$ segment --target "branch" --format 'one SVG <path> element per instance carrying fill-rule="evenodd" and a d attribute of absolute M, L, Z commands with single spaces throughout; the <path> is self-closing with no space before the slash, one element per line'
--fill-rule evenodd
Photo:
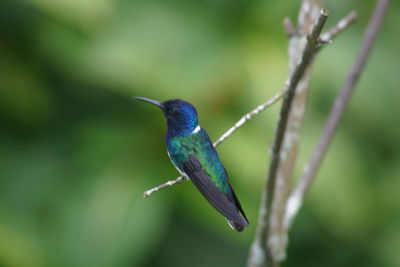
<path fill-rule="evenodd" d="M 235 131 L 254 116 L 258 114 L 265 109 L 270 106 L 277 102 L 280 99 L 287 93 L 287 89 L 284 89 L 283 91 L 277 94 L 269 100 L 259 106 L 243 116 L 239 121 L 235 123 L 233 127 L 232 127 L 216 141 L 213 145 L 216 147 L 220 144 L 226 139 Z"/>
<path fill-rule="evenodd" d="M 296 92 L 293 99 L 291 110 L 288 116 L 288 120 L 280 154 L 280 162 L 276 174 L 276 182 L 270 214 L 267 242 L 268 251 L 272 259 L 277 265 L 286 258 L 286 249 L 288 242 L 287 230 L 283 224 L 286 211 L 287 202 L 292 189 L 294 167 L 295 167 L 298 155 L 298 150 L 301 139 L 301 132 L 303 125 L 308 98 L 308 94 L 312 71 L 311 70 L 312 64 L 310 64 L 303 75 L 295 90 Z M 306 44 L 304 36 L 311 31 L 323 5 L 323 0 L 303 0 L 298 17 L 298 24 L 296 32 L 304 34 L 293 35 L 289 40 L 288 50 L 289 54 L 289 76 L 300 59 Z"/>
<path fill-rule="evenodd" d="M 302 175 L 296 188 L 291 195 L 287 206 L 286 223 L 290 225 L 297 213 L 303 201 L 305 194 L 311 185 L 332 141 L 334 135 L 337 129 L 339 123 L 348 104 L 350 98 L 355 89 L 355 86 L 365 66 L 373 45 L 376 40 L 388 7 L 390 0 L 378 0 L 371 20 L 365 33 L 364 39 L 360 51 L 348 76 L 341 90 L 336 99 L 333 107 L 326 122 L 325 127 L 309 163 L 305 167 Z"/>
<path fill-rule="evenodd" d="M 329 31 L 320 36 L 320 42 L 323 43 L 331 43 L 333 38 L 335 37 L 348 27 L 351 24 L 355 21 L 357 17 L 357 13 L 356 11 L 352 11 L 351 13 L 344 18 L 338 22 L 338 24 Z"/>
<path fill-rule="evenodd" d="M 297 32 L 290 18 L 285 18 L 283 22 L 283 25 L 285 30 L 288 37 L 292 37 L 297 35 Z"/>
<path fill-rule="evenodd" d="M 174 180 L 170 180 L 165 183 L 153 188 L 148 190 L 144 192 L 143 197 L 146 198 L 150 196 L 152 194 L 164 188 L 172 186 L 176 184 L 178 184 L 185 180 L 184 179 L 182 176 L 180 176 Z"/>
<path fill-rule="evenodd" d="M 292 189 L 293 175 L 293 171 L 296 163 L 301 134 L 307 101 L 308 88 L 311 75 L 311 64 L 300 81 L 296 89 L 296 93 L 293 99 L 291 111 L 289 115 L 288 122 L 280 154 L 280 161 L 278 169 L 276 173 L 276 184 L 270 213 L 268 238 L 267 243 L 268 249 L 274 262 L 279 263 L 283 261 L 286 257 L 286 250 L 288 242 L 288 238 L 289 226 L 286 222 L 287 204 Z M 302 24 L 299 24 L 297 32 L 309 32 L 318 15 L 322 1 L 309 1 L 307 0 L 303 2 L 302 13 L 299 17 L 303 17 Z M 319 37 L 319 44 L 316 50 L 319 50 L 324 44 L 328 43 L 354 21 L 356 17 L 356 13 L 352 12 L 338 23 L 338 24 L 326 33 Z M 293 65 L 299 58 L 304 47 L 304 43 L 300 41 L 301 36 L 292 36 L 289 42 L 289 46 L 290 64 Z M 308 8 L 303 7 L 308 4 Z"/>
<path fill-rule="evenodd" d="M 248 266 L 266 266 L 266 257 L 265 253 L 267 245 L 266 242 L 268 234 L 268 229 L 270 220 L 272 201 L 274 195 L 275 183 L 277 179 L 277 172 L 280 161 L 282 144 L 284 139 L 289 115 L 291 108 L 293 98 L 295 94 L 295 90 L 318 49 L 320 34 L 328 16 L 327 10 L 321 9 L 317 22 L 316 22 L 306 40 L 306 44 L 299 62 L 292 73 L 287 86 L 288 90 L 281 108 L 280 117 L 275 136 L 275 140 L 272 149 L 272 157 L 268 177 L 268 181 L 263 193 L 260 207 L 259 218 L 256 236 L 251 248 L 249 257 Z M 267 258 L 271 258 L 269 254 Z"/>
<path fill-rule="evenodd" d="M 287 93 L 287 88 L 281 92 L 277 94 L 273 97 L 246 114 L 238 121 L 212 145 L 216 147 L 224 141 L 234 132 L 248 121 L 254 116 L 265 110 L 268 107 L 274 104 L 280 99 Z M 185 180 L 182 176 L 180 176 L 174 180 L 171 180 L 167 182 L 144 192 L 143 196 L 146 198 L 152 194 L 164 188 L 172 186 L 180 183 Z"/>

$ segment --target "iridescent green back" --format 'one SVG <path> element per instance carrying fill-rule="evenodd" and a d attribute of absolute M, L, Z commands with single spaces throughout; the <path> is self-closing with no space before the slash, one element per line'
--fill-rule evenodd
<path fill-rule="evenodd" d="M 178 136 L 167 140 L 167 146 L 171 159 L 177 168 L 182 169 L 182 163 L 188 161 L 190 156 L 194 154 L 201 164 L 204 171 L 221 192 L 228 196 L 229 199 L 233 201 L 232 193 L 229 184 L 227 175 L 225 169 L 220 160 L 218 155 L 211 142 L 206 132 L 202 128 L 199 132 L 184 136 Z"/>

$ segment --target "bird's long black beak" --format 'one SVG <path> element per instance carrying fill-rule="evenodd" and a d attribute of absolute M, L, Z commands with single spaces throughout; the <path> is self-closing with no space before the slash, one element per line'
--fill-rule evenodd
<path fill-rule="evenodd" d="M 164 106 L 162 102 L 159 102 L 151 99 L 140 97 L 132 97 L 137 100 L 146 102 L 157 106 L 163 110 L 164 110 Z"/>

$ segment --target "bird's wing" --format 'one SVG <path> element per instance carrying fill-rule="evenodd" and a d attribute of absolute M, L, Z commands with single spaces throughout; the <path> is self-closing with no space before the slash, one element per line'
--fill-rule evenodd
<path fill-rule="evenodd" d="M 249 222 L 243 209 L 240 202 L 235 193 L 231 185 L 229 184 L 230 189 L 232 193 L 233 199 L 238 209 L 247 222 L 247 223 Z"/>
<path fill-rule="evenodd" d="M 197 158 L 193 154 L 188 161 L 182 163 L 182 167 L 184 172 L 188 175 L 190 179 L 197 188 L 213 207 L 229 220 L 240 225 L 244 226 L 248 225 L 247 221 L 238 213 L 238 208 L 222 193 L 210 179 L 207 175 L 202 168 L 201 164 Z"/>

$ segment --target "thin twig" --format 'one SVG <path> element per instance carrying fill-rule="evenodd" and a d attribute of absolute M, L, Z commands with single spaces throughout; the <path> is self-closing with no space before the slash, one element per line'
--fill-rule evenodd
<path fill-rule="evenodd" d="M 355 86 L 365 66 L 373 45 L 376 40 L 388 7 L 390 0 L 378 0 L 371 20 L 365 33 L 364 39 L 360 51 L 348 76 L 339 94 L 336 99 L 328 118 L 321 136 L 309 163 L 305 167 L 302 175 L 296 188 L 291 195 L 288 203 L 286 220 L 288 225 L 292 224 L 293 219 L 296 215 L 303 201 L 304 196 L 312 183 L 331 143 L 334 135 L 352 94 L 356 87 Z"/>
<path fill-rule="evenodd" d="M 275 135 L 275 140 L 272 149 L 272 157 L 268 177 L 268 181 L 263 193 L 261 202 L 256 236 L 251 249 L 249 257 L 248 266 L 265 266 L 266 262 L 265 255 L 261 257 L 260 253 L 265 253 L 266 249 L 266 242 L 269 224 L 269 218 L 275 186 L 277 172 L 280 160 L 280 153 L 285 135 L 289 113 L 291 108 L 292 100 L 295 94 L 295 89 L 313 58 L 319 44 L 319 37 L 322 29 L 328 17 L 328 12 L 324 8 L 320 12 L 318 19 L 311 32 L 307 37 L 307 42 L 300 61 L 292 73 L 292 74 L 287 85 L 288 92 L 285 96 L 281 109 L 278 125 Z"/>
<path fill-rule="evenodd" d="M 286 89 L 281 92 L 277 94 L 269 100 L 262 104 L 257 107 L 248 113 L 246 114 L 237 122 L 224 134 L 213 144 L 215 148 L 216 147 L 226 139 L 235 131 L 254 116 L 258 114 L 265 109 L 270 106 L 277 102 L 280 99 L 287 93 L 287 89 Z"/>
<path fill-rule="evenodd" d="M 338 24 L 329 31 L 321 35 L 320 40 L 321 43 L 331 43 L 333 38 L 337 36 L 339 34 L 344 30 L 357 19 L 357 13 L 356 11 L 352 11 L 351 13 L 337 23 Z"/>
<path fill-rule="evenodd" d="M 275 103 L 280 99 L 287 93 L 287 89 L 286 89 L 279 93 L 278 93 L 273 97 L 246 114 L 238 121 L 213 144 L 214 147 L 216 147 L 224 141 L 234 132 L 248 121 L 254 116 L 258 114 L 267 108 Z M 180 176 L 174 180 L 171 180 L 158 186 L 148 190 L 144 192 L 143 196 L 146 198 L 152 194 L 164 188 L 172 186 L 180 183 L 185 180 L 182 176 Z"/>
<path fill-rule="evenodd" d="M 167 182 L 158 186 L 148 190 L 144 192 L 143 197 L 146 198 L 150 196 L 152 194 L 164 188 L 172 186 L 176 184 L 178 184 L 185 180 L 184 179 L 182 176 L 180 176 L 174 180 L 167 181 Z"/>
<path fill-rule="evenodd" d="M 288 18 L 285 18 L 283 22 L 284 28 L 288 37 L 291 37 L 297 35 L 297 32 L 290 18 L 286 17 Z"/>

